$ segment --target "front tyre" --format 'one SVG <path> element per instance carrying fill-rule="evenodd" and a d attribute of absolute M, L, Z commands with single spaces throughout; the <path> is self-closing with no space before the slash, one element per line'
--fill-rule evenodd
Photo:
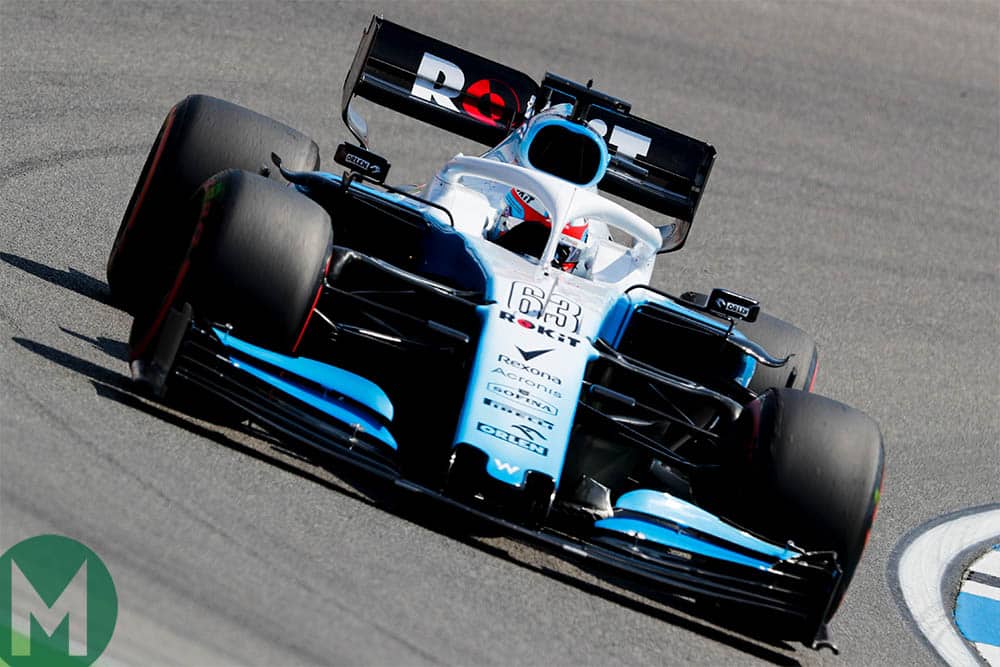
<path fill-rule="evenodd" d="M 194 200 L 200 211 L 198 224 L 202 234 L 193 253 L 191 282 L 186 292 L 197 317 L 231 325 L 235 335 L 254 344 L 284 353 L 295 352 L 322 288 L 333 245 L 333 234 L 330 216 L 321 206 L 292 189 L 246 171 L 229 170 L 212 177 L 200 189 Z"/>
<path fill-rule="evenodd" d="M 192 233 L 183 261 L 165 295 L 156 307 L 144 309 L 136 315 L 130 338 L 130 361 L 154 357 L 170 313 L 189 303 L 196 318 L 232 328 L 233 334 L 248 342 L 286 354 L 294 353 L 305 331 L 321 290 L 332 252 L 333 232 L 329 215 L 322 207 L 293 189 L 248 172 L 229 170 L 208 178 L 189 203 Z"/>
<path fill-rule="evenodd" d="M 112 300 L 132 314 L 154 306 L 170 285 L 182 261 L 193 231 L 193 220 L 184 214 L 187 201 L 200 185 L 213 174 L 231 168 L 259 172 L 269 165 L 272 151 L 280 155 L 288 169 L 313 170 L 319 167 L 319 153 L 316 143 L 301 133 L 275 120 L 229 102 L 203 95 L 191 95 L 173 107 L 164 121 L 151 149 L 124 214 L 108 260 L 107 275 Z M 272 170 L 271 178 L 280 179 L 277 170 Z"/>
<path fill-rule="evenodd" d="M 738 426 L 742 427 L 741 441 L 748 446 L 750 468 L 740 471 L 739 492 L 733 513 L 738 522 L 778 543 L 790 541 L 809 551 L 836 551 L 843 576 L 828 614 L 828 619 L 837 608 L 862 556 L 878 505 L 884 466 L 884 453 L 881 433 L 876 423 L 860 411 L 828 398 L 792 389 L 772 389 L 763 394 L 745 409 Z"/>

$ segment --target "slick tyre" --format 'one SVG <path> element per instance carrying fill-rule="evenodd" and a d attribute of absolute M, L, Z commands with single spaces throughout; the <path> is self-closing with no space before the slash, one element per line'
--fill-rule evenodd
<path fill-rule="evenodd" d="M 759 393 L 771 388 L 789 388 L 811 391 L 818 367 L 818 352 L 815 342 L 804 332 L 789 323 L 765 313 L 760 313 L 756 321 L 752 322 L 739 321 L 737 327 L 743 334 L 762 347 L 773 356 L 781 358 L 791 356 L 783 367 L 772 368 L 759 363 L 749 386 L 752 391 Z"/>
<path fill-rule="evenodd" d="M 199 210 L 194 238 L 189 254 L 191 260 L 190 277 L 183 291 L 199 319 L 231 325 L 233 334 L 251 343 L 287 354 L 296 351 L 322 289 L 324 277 L 332 254 L 333 234 L 330 217 L 322 207 L 294 190 L 258 175 L 243 171 L 228 170 L 209 179 L 197 192 L 192 202 Z"/>
<path fill-rule="evenodd" d="M 192 235 L 192 220 L 183 215 L 187 201 L 201 183 L 217 172 L 231 168 L 260 172 L 267 169 L 272 151 L 281 157 L 284 165 L 293 170 L 313 170 L 319 167 L 319 152 L 316 143 L 301 133 L 277 121 L 234 104 L 204 95 L 191 95 L 175 105 L 167 115 L 152 146 L 121 221 L 107 264 L 107 276 L 112 301 L 132 314 L 143 308 L 155 307 L 175 276 Z M 282 180 L 277 169 L 270 169 L 270 178 Z"/>
<path fill-rule="evenodd" d="M 884 460 L 882 437 L 877 424 L 867 415 L 834 400 L 798 390 L 778 388 L 767 391 L 747 407 L 741 420 L 749 435 L 751 457 L 749 474 L 743 477 L 740 505 L 741 523 L 781 544 L 789 540 L 809 551 L 835 551 L 844 576 L 826 618 L 833 615 L 858 565 L 876 513 L 881 488 Z"/>

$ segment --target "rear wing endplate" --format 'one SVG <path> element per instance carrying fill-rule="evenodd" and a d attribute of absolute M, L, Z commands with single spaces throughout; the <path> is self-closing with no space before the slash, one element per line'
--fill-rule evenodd
<path fill-rule="evenodd" d="M 632 115 L 629 103 L 549 73 L 539 85 L 526 74 L 375 16 L 366 30 L 344 83 L 342 109 L 344 121 L 361 143 L 367 147 L 367 127 L 350 105 L 356 95 L 488 146 L 496 146 L 524 121 L 534 105 L 567 102 L 574 104 L 573 118 L 587 123 L 604 137 L 611 159 L 607 172 L 597 186 L 602 190 L 669 217 L 669 222 L 658 226 L 662 240 L 660 252 L 676 251 L 684 244 L 717 153 L 712 145 Z"/>

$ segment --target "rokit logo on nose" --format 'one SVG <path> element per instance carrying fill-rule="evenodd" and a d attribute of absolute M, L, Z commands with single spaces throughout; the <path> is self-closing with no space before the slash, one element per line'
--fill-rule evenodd
<path fill-rule="evenodd" d="M 549 327 L 522 317 L 518 317 L 512 312 L 501 310 L 499 316 L 501 320 L 519 325 L 524 329 L 533 330 L 539 334 L 557 342 L 567 344 L 575 348 L 580 342 L 578 338 L 564 334 Z"/>

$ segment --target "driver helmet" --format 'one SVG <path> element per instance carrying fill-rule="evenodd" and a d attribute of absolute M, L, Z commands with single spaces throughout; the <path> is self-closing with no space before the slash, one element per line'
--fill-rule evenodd
<path fill-rule="evenodd" d="M 597 248 L 589 232 L 590 222 L 586 217 L 570 221 L 563 227 L 552 265 L 564 271 L 584 275 L 589 273 Z M 530 194 L 515 188 L 506 193 L 504 200 L 504 206 L 487 236 L 491 240 L 505 246 L 504 240 L 515 228 L 526 223 L 551 231 L 551 220 L 547 213 L 534 207 L 536 199 Z M 542 251 L 541 246 L 533 254 L 537 257 Z"/>

